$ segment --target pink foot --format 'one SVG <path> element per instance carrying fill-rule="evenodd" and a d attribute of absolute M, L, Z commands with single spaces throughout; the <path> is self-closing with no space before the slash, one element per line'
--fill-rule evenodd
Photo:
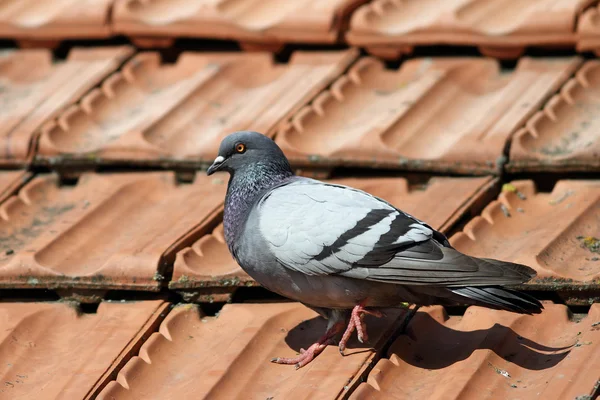
<path fill-rule="evenodd" d="M 356 305 L 353 309 L 346 329 L 338 346 L 341 354 L 344 355 L 344 351 L 353 331 L 356 329 L 359 342 L 362 343 L 368 341 L 368 337 L 366 329 L 366 325 L 363 320 L 365 313 L 379 318 L 383 316 L 382 312 L 371 310 L 367 310 L 361 305 Z"/>
<path fill-rule="evenodd" d="M 343 323 L 336 323 L 315 343 L 311 345 L 308 349 L 300 349 L 300 355 L 292 358 L 286 358 L 276 357 L 271 359 L 271 362 L 280 364 L 293 365 L 298 369 L 308 364 L 330 344 L 333 344 L 333 337 L 343 330 Z"/>

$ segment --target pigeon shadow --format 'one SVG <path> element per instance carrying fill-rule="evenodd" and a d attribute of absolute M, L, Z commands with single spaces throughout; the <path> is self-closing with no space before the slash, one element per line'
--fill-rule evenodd
<path fill-rule="evenodd" d="M 490 328 L 470 331 L 460 331 L 452 329 L 441 323 L 426 312 L 417 312 L 408 325 L 407 332 L 398 336 L 389 348 L 388 355 L 395 354 L 409 364 L 422 369 L 441 369 L 467 359 L 477 350 L 490 350 L 505 360 L 529 370 L 542 370 L 556 366 L 568 355 L 572 346 L 556 347 L 547 346 L 521 336 L 510 328 L 497 323 Z M 327 321 L 321 317 L 316 317 L 299 324 L 288 332 L 285 339 L 286 344 L 298 353 L 301 348 L 306 348 L 318 340 L 325 333 Z M 352 349 L 360 349 L 366 351 L 365 347 L 373 346 L 389 328 L 389 320 L 365 316 L 371 341 L 365 344 L 358 343 L 355 333 L 348 343 L 348 354 L 353 354 Z"/>
<path fill-rule="evenodd" d="M 394 354 L 405 362 L 416 367 L 433 370 L 448 367 L 469 357 L 477 350 L 490 350 L 503 359 L 528 370 L 544 370 L 555 366 L 568 356 L 573 346 L 555 347 L 547 346 L 521 336 L 510 328 L 497 323 L 488 329 L 468 331 L 460 331 L 449 328 L 425 312 L 417 312 L 408 327 L 406 334 L 399 336 L 389 349 L 389 356 Z"/>

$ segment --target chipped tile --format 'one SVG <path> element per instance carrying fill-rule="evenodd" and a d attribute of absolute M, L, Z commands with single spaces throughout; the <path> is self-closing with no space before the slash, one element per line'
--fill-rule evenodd
<path fill-rule="evenodd" d="M 113 0 L 60 0 L 50 1 L 28 0 L 21 0 L 17 1 L 4 1 L 0 3 L 0 36 L 21 39 L 32 39 L 41 40 L 54 39 L 59 40 L 71 38 L 81 39 L 98 38 L 106 38 L 111 36 L 111 29 L 109 25 L 109 15 L 111 11 Z"/>
<path fill-rule="evenodd" d="M 0 165 L 23 165 L 30 154 L 30 144 L 36 131 L 47 121 L 53 118 L 119 66 L 132 53 L 132 49 L 126 46 L 119 47 L 91 48 L 76 48 L 71 50 L 65 62 L 53 60 L 52 53 L 47 50 L 7 50 L 0 52 L 0 121 L 0 141 L 2 150 L 0 152 Z"/>
<path fill-rule="evenodd" d="M 453 236 L 450 241 L 456 249 L 470 255 L 497 259 L 525 264 L 535 269 L 539 275 L 526 286 L 535 289 L 555 290 L 564 287 L 584 288 L 589 287 L 598 287 L 600 275 L 600 239 L 596 239 L 600 236 L 600 181 L 574 181 L 564 180 L 557 183 L 551 193 L 538 193 L 533 181 L 515 181 L 502 192 L 497 200 L 490 203 L 479 216 L 470 221 L 461 232 Z M 598 249 L 594 247 L 595 240 L 599 241 Z"/>
<path fill-rule="evenodd" d="M 402 178 L 339 179 L 332 182 L 355 187 L 382 198 L 416 217 L 426 221 L 435 228 L 446 232 L 455 222 L 466 214 L 475 203 L 489 198 L 489 194 L 497 184 L 497 180 L 490 178 L 433 178 L 421 186 L 409 187 L 408 182 Z M 171 289 L 254 285 L 254 281 L 245 273 L 233 259 L 225 243 L 222 224 L 213 230 L 200 228 L 203 235 L 198 241 L 178 253 L 175 260 L 172 281 L 168 284 Z M 446 199 L 441 207 L 439 199 Z"/>
<path fill-rule="evenodd" d="M 299 0 L 293 1 L 265 0 L 177 0 L 156 0 L 151 2 L 134 0 L 117 0 L 114 9 L 114 28 L 116 32 L 134 37 L 166 37 L 177 38 L 182 37 L 231 39 L 240 41 L 259 42 L 268 42 L 333 43 L 337 41 L 342 26 L 351 10 L 367 0 Z"/>
<path fill-rule="evenodd" d="M 0 345 L 2 380 L 0 384 L 0 399 L 83 399 L 95 387 L 104 385 L 110 377 L 109 371 L 119 365 L 127 355 L 138 350 L 142 337 L 147 334 L 162 320 L 161 313 L 167 304 L 160 301 L 146 301 L 125 303 L 100 303 L 96 314 L 79 314 L 75 306 L 64 303 L 0 303 L 0 318 L 2 329 L 0 336 Z"/>
<path fill-rule="evenodd" d="M 548 101 L 543 110 L 538 112 L 529 119 L 524 127 L 515 134 L 510 151 L 510 161 L 506 169 L 512 172 L 531 171 L 600 171 L 600 121 L 598 117 L 600 110 L 600 61 L 593 60 L 585 63 L 577 72 L 573 78 L 566 82 L 560 91 Z"/>
<path fill-rule="evenodd" d="M 217 317 L 203 316 L 195 306 L 185 305 L 174 308 L 162 324 L 158 332 L 153 334 L 141 348 L 138 356 L 132 358 L 120 372 L 116 380 L 108 384 L 98 399 L 188 398 L 193 392 L 193 398 L 238 399 L 286 399 L 335 398 L 361 369 L 363 365 L 374 358 L 374 350 L 353 340 L 347 354 L 344 358 L 335 346 L 329 346 L 307 366 L 298 370 L 293 367 L 271 363 L 270 358 L 293 356 L 303 347 L 307 347 L 319 338 L 325 330 L 326 322 L 313 311 L 298 303 L 272 303 L 268 304 L 226 304 Z M 384 319 L 368 317 L 370 340 L 371 345 L 378 349 L 384 343 L 401 311 L 392 309 Z"/>
<path fill-rule="evenodd" d="M 296 113 L 278 133 L 275 139 L 294 164 L 312 166 L 335 165 L 381 167 L 465 173 L 497 173 L 504 160 L 504 148 L 507 140 L 569 77 L 580 63 L 578 58 L 552 58 L 544 59 L 522 58 L 513 72 L 501 71 L 497 60 L 482 58 L 428 58 L 405 61 L 398 70 L 387 70 L 383 63 L 372 58 L 363 58 L 310 104 Z"/>
<path fill-rule="evenodd" d="M 68 110 L 58 118 L 58 123 L 45 129 L 39 143 L 38 161 L 49 163 L 78 164 L 120 163 L 165 165 L 184 164 L 197 167 L 213 161 L 223 137 L 235 130 L 250 129 L 272 135 L 282 119 L 289 116 L 338 76 L 357 55 L 356 50 L 325 52 L 295 52 L 287 64 L 276 64 L 269 53 L 183 53 L 175 64 L 161 64 L 159 53 L 141 53 L 83 98 L 79 105 Z"/>
<path fill-rule="evenodd" d="M 392 344 L 387 358 L 381 359 L 370 373 L 366 383 L 361 384 L 349 399 L 355 400 L 399 399 L 449 399 L 543 399 L 552 400 L 592 398 L 599 377 L 600 363 L 600 330 L 596 327 L 600 317 L 600 304 L 593 304 L 588 315 L 580 321 L 573 318 L 565 305 L 546 304 L 544 312 L 534 317 L 470 306 L 464 316 L 448 316 L 440 306 L 421 309 L 410 322 L 407 334 L 401 336 Z"/>
<path fill-rule="evenodd" d="M 75 186 L 59 185 L 57 176 L 49 175 L 36 177 L 0 206 L 0 287 L 9 288 L 73 288 L 159 290 L 165 270 L 170 267 L 177 251 L 194 240 L 193 229 L 220 215 L 226 187 L 224 180 L 198 176 L 193 184 L 177 184 L 174 174 L 166 172 L 153 173 L 83 174 Z"/>
<path fill-rule="evenodd" d="M 389 57 L 396 57 L 400 54 L 411 51 L 414 46 L 425 45 L 429 46 L 442 44 L 479 46 L 484 54 L 505 58 L 517 58 L 528 46 L 573 47 L 578 40 L 575 31 L 576 17 L 595 0 L 533 0 L 529 1 L 511 0 L 488 1 L 482 0 L 410 0 L 406 1 L 374 0 L 355 11 L 352 16 L 346 38 L 350 44 L 366 47 L 374 53 Z"/>

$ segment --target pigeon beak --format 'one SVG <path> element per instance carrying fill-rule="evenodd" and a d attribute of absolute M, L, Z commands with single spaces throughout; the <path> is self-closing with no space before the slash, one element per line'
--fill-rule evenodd
<path fill-rule="evenodd" d="M 219 171 L 220 168 L 223 164 L 225 160 L 226 159 L 222 156 L 217 156 L 212 165 L 208 168 L 207 173 L 208 176 L 212 175 L 215 172 Z"/>

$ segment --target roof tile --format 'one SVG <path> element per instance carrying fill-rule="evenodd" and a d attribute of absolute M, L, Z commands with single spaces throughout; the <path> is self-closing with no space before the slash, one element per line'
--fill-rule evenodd
<path fill-rule="evenodd" d="M 517 181 L 505 186 L 497 201 L 493 201 L 483 210 L 482 214 L 469 222 L 462 231 L 453 236 L 450 241 L 456 249 L 470 255 L 498 259 L 525 264 L 535 269 L 539 275 L 528 285 L 534 288 L 558 289 L 562 286 L 591 287 L 598 287 L 600 275 L 600 239 L 596 238 L 600 231 L 600 181 L 574 181 L 564 180 L 557 183 L 551 193 L 538 193 L 533 181 Z"/>
<path fill-rule="evenodd" d="M 465 215 L 475 203 L 489 200 L 490 193 L 497 184 L 497 180 L 487 177 L 479 178 L 432 178 L 424 186 L 410 187 L 405 179 L 400 178 L 339 179 L 332 182 L 359 188 L 384 199 L 417 217 L 425 220 L 436 229 L 447 231 L 457 220 Z M 169 284 L 170 288 L 188 288 L 230 286 L 241 286 L 253 284 L 253 280 L 245 273 L 233 259 L 228 250 L 223 237 L 223 227 L 220 225 L 211 232 L 208 228 L 206 234 L 191 246 L 178 252 L 174 265 L 173 278 Z M 439 199 L 446 199 L 443 204 L 439 204 Z"/>
<path fill-rule="evenodd" d="M 166 0 L 145 1 L 133 0 L 116 0 L 114 12 L 114 27 L 117 32 L 130 36 L 155 37 L 199 37 L 229 39 L 256 42 L 303 42 L 332 43 L 336 41 L 346 17 L 353 8 L 367 0 L 298 0 L 294 2 L 273 0 L 268 1 L 246 0 L 180 0 L 176 1 Z"/>
<path fill-rule="evenodd" d="M 193 184 L 176 184 L 174 173 L 83 174 L 76 186 L 59 185 L 57 176 L 41 176 L 34 179 L 0 206 L 0 213 L 3 223 L 0 227 L 0 287 L 25 288 L 39 287 L 54 288 L 69 287 L 107 289 L 130 289 L 157 290 L 177 251 L 195 239 L 194 230 L 197 225 L 215 218 L 220 214 L 225 193 L 224 180 L 199 176 Z"/>
<path fill-rule="evenodd" d="M 366 383 L 361 384 L 349 399 L 355 400 L 370 399 L 429 399 L 531 399 L 535 398 L 552 400 L 592 398 L 599 378 L 600 364 L 600 304 L 593 304 L 588 315 L 582 320 L 575 319 L 565 305 L 546 304 L 544 312 L 534 317 L 470 306 L 463 316 L 448 316 L 440 306 L 421 309 L 411 321 L 407 333 L 396 340 L 390 349 L 388 358 L 381 359 L 370 373 Z"/>
<path fill-rule="evenodd" d="M 163 165 L 173 163 L 205 164 L 213 161 L 222 138 L 232 131 L 251 128 L 266 134 L 272 134 L 282 119 L 290 115 L 338 76 L 356 56 L 356 50 L 323 52 L 295 52 L 287 64 L 276 64 L 269 53 L 184 53 L 173 65 L 161 64 L 158 53 L 141 53 L 82 99 L 79 105 L 61 115 L 57 124 L 47 127 L 40 138 L 39 159 L 54 162 L 86 164 L 119 162 Z"/>
<path fill-rule="evenodd" d="M 119 47 L 91 48 L 76 48 L 70 51 L 65 62 L 52 60 L 52 52 L 45 50 L 35 50 L 5 51 L 0 54 L 0 83 L 2 87 L 0 94 L 0 101 L 3 106 L 0 115 L 0 141 L 2 150 L 0 154 L 0 165 L 23 165 L 27 159 L 33 134 L 46 122 L 62 111 L 119 66 L 132 52 L 131 48 L 124 46 Z"/>
<path fill-rule="evenodd" d="M 574 77 L 565 83 L 560 92 L 551 98 L 542 110 L 531 117 L 524 128 L 517 132 L 512 142 L 510 152 L 510 162 L 506 168 L 512 172 L 523 171 L 600 171 L 600 125 L 596 119 L 600 108 L 600 62 L 594 60 L 586 63 L 579 69 Z"/>
<path fill-rule="evenodd" d="M 350 44 L 364 46 L 383 55 L 392 55 L 412 50 L 413 45 L 434 45 L 443 44 L 479 46 L 484 53 L 501 57 L 514 57 L 520 55 L 527 46 L 567 46 L 572 47 L 576 44 L 575 21 L 580 12 L 596 0 L 538 0 L 534 1 L 504 0 L 491 1 L 471 0 L 449 0 L 441 2 L 434 0 L 411 0 L 405 1 L 375 0 L 357 9 L 353 14 L 346 37 Z"/>
<path fill-rule="evenodd" d="M 142 347 L 137 357 L 133 357 L 119 373 L 116 380 L 108 384 L 98 399 L 192 398 L 239 399 L 287 399 L 336 398 L 362 369 L 374 356 L 374 351 L 352 340 L 347 356 L 341 356 L 336 346 L 329 346 L 308 365 L 300 369 L 268 362 L 274 356 L 290 356 L 317 340 L 325 331 L 326 321 L 313 311 L 298 303 L 273 303 L 269 304 L 226 304 L 217 317 L 208 317 L 201 314 L 195 306 L 189 305 L 178 306 L 168 315 L 157 333 L 153 334 Z M 380 319 L 369 317 L 370 342 L 376 349 L 384 343 L 394 322 L 400 314 L 400 310 L 391 310 L 386 318 Z"/>
<path fill-rule="evenodd" d="M 580 63 L 578 58 L 521 59 L 512 73 L 501 72 L 497 60 L 481 58 L 433 58 L 410 60 L 403 63 L 399 70 L 387 70 L 383 63 L 372 58 L 363 58 L 310 104 L 296 113 L 289 124 L 282 128 L 276 137 L 276 141 L 293 162 L 304 165 L 360 165 L 421 170 L 449 171 L 465 173 L 497 172 L 502 160 L 507 140 L 569 77 Z"/>
<path fill-rule="evenodd" d="M 104 38 L 110 36 L 109 15 L 113 0 L 63 0 L 53 1 L 21 0 L 16 2 L 6 1 L 0 3 L 0 36 L 22 39 L 55 39 L 60 40 L 70 38 Z"/>
<path fill-rule="evenodd" d="M 2 328 L 0 335 L 2 361 L 1 368 L 3 380 L 0 390 L 0 399 L 83 399 L 96 387 L 102 386 L 110 377 L 109 371 L 121 363 L 124 356 L 133 351 L 137 352 L 141 339 L 161 317 L 161 312 L 166 306 L 161 300 L 129 303 L 100 303 L 96 314 L 80 314 L 74 306 L 64 303 L 0 303 L 0 321 Z"/>
<path fill-rule="evenodd" d="M 14 171 L 0 171 L 0 204 L 8 197 L 10 196 L 22 185 L 31 177 L 31 174 L 23 170 L 18 170 Z"/>

